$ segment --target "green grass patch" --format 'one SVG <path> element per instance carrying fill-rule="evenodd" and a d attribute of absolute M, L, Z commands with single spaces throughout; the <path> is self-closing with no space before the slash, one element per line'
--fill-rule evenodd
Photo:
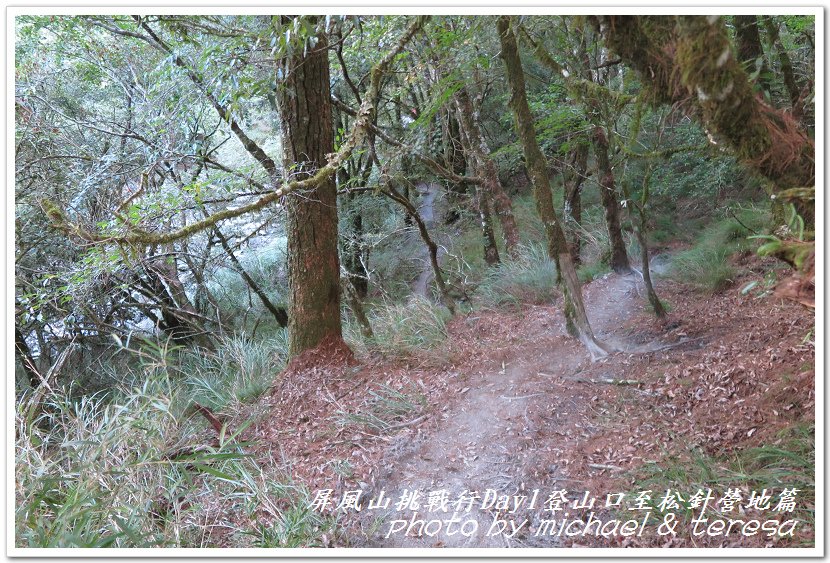
<path fill-rule="evenodd" d="M 557 293 L 556 282 L 556 268 L 554 263 L 548 256 L 543 244 L 538 244 L 523 245 L 515 258 L 506 258 L 497 266 L 490 269 L 477 289 L 475 296 L 480 304 L 487 306 L 515 305 L 521 303 L 543 304 L 551 302 Z"/>
<path fill-rule="evenodd" d="M 388 358 L 405 358 L 417 355 L 423 352 L 433 350 L 447 338 L 447 323 L 450 318 L 449 312 L 442 306 L 420 297 L 413 297 L 408 302 L 399 304 L 387 302 L 376 304 L 367 315 L 374 334 L 368 338 L 362 336 L 357 326 L 353 322 L 345 326 L 345 338 L 355 351 L 364 353 L 377 352 Z"/>
<path fill-rule="evenodd" d="M 800 521 L 797 528 L 806 526 L 815 529 L 815 443 L 814 426 L 810 424 L 799 424 L 783 430 L 774 444 L 744 449 L 728 456 L 714 457 L 707 455 L 696 449 L 691 449 L 682 459 L 678 456 L 669 456 L 659 462 L 648 463 L 631 474 L 631 479 L 637 485 L 632 494 L 645 490 L 652 490 L 652 507 L 657 511 L 662 494 L 668 489 L 679 492 L 685 500 L 699 490 L 712 489 L 716 500 L 728 489 L 741 489 L 744 493 L 743 503 L 750 499 L 746 492 L 767 490 L 771 495 L 770 508 L 774 508 L 778 495 L 786 488 L 797 488 L 795 511 L 791 513 L 769 510 L 766 519 L 780 516 L 784 519 L 794 518 Z M 700 511 L 685 507 L 678 515 L 688 520 L 699 515 Z M 713 500 L 709 507 L 715 519 L 720 516 L 713 511 L 717 508 Z M 739 513 L 724 513 L 724 517 L 741 518 Z M 796 531 L 796 543 L 812 543 L 812 540 L 800 540 Z"/>

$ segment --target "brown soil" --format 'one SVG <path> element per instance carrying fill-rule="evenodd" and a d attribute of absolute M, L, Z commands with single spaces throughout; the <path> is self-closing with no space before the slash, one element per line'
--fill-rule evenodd
<path fill-rule="evenodd" d="M 740 295 L 740 283 L 719 295 L 703 296 L 660 278 L 657 293 L 673 307 L 668 319 L 659 323 L 648 312 L 635 276 L 609 275 L 584 287 L 588 315 L 599 338 L 624 351 L 592 363 L 585 349 L 563 332 L 564 320 L 557 304 L 508 310 L 478 311 L 453 319 L 443 349 L 403 363 L 362 357 L 356 366 L 348 353 L 311 355 L 293 363 L 256 409 L 261 419 L 243 434 L 260 463 L 280 467 L 313 492 L 331 487 L 337 500 L 346 490 L 361 490 L 365 501 L 383 493 L 393 501 L 388 510 L 363 508 L 338 515 L 341 533 L 329 545 L 400 547 L 469 547 L 646 546 L 667 544 L 648 534 L 638 538 L 573 541 L 534 535 L 546 512 L 517 510 L 515 520 L 529 519 L 526 527 L 511 538 L 485 535 L 497 511 L 472 511 L 480 529 L 472 537 L 397 533 L 386 538 L 391 519 L 412 517 L 412 511 L 395 512 L 395 504 L 405 489 L 422 493 L 419 517 L 448 518 L 453 512 L 424 513 L 427 492 L 445 489 L 452 500 L 465 490 L 514 495 L 540 489 L 539 506 L 553 489 L 567 489 L 571 500 L 589 490 L 602 504 L 607 493 L 635 490 L 636 469 L 676 456 L 679 464 L 689 459 L 692 448 L 717 457 L 757 445 L 781 443 L 780 429 L 814 419 L 814 345 L 805 337 L 815 324 L 812 310 L 769 296 Z M 390 421 L 385 431 L 343 420 L 367 411 L 369 392 L 383 385 L 423 399 L 423 406 Z M 766 545 L 757 537 L 693 542 L 679 537 L 668 546 Z"/>

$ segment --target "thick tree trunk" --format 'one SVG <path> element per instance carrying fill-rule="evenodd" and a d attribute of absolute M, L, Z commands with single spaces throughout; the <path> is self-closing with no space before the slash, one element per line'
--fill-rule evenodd
<path fill-rule="evenodd" d="M 604 209 L 606 226 L 609 234 L 610 256 L 609 265 L 616 273 L 625 273 L 630 272 L 630 265 L 620 226 L 620 211 L 613 173 L 610 163 L 608 152 L 608 140 L 602 127 L 595 127 L 593 136 L 595 153 L 597 162 L 598 180 L 602 204 Z"/>
<path fill-rule="evenodd" d="M 340 269 L 338 253 L 338 222 L 335 179 L 331 177 L 313 191 L 291 195 L 287 198 L 288 268 L 290 298 L 289 305 L 289 355 L 293 357 L 306 350 L 314 348 L 324 341 L 342 341 L 342 327 L 340 313 Z M 283 63 L 284 83 L 280 89 L 278 103 L 282 129 L 283 159 L 286 172 L 296 166 L 298 171 L 291 175 L 298 179 L 309 177 L 327 162 L 326 154 L 335 152 L 331 106 L 327 36 L 320 34 L 316 45 L 305 53 L 300 49 Z"/>
<path fill-rule="evenodd" d="M 513 112 L 517 132 L 522 146 L 528 169 L 533 185 L 537 210 L 544 225 L 548 246 L 548 254 L 557 262 L 557 269 L 563 282 L 566 321 L 569 331 L 585 345 L 593 360 L 606 356 L 609 350 L 595 338 L 589 323 L 582 298 L 581 288 L 570 255 L 563 230 L 554 208 L 546 161 L 538 145 L 525 89 L 524 76 L 514 33 L 510 26 L 510 17 L 501 15 L 496 22 L 502 49 L 501 56 L 505 64 L 511 95 L 509 104 Z"/>
<path fill-rule="evenodd" d="M 476 172 L 484 181 L 483 188 L 492 200 L 502 228 L 506 252 L 512 257 L 516 256 L 519 244 L 519 236 L 512 208 L 512 204 L 499 179 L 498 169 L 495 162 L 492 158 L 490 149 L 481 130 L 479 114 L 474 108 L 467 90 L 463 88 L 456 93 L 456 103 L 459 122 L 468 141 L 468 146 L 473 160 L 476 164 Z"/>
<path fill-rule="evenodd" d="M 586 176 L 589 147 L 587 142 L 577 141 L 576 147 L 572 150 L 564 177 L 564 217 L 565 229 L 574 265 L 578 267 L 581 263 L 581 239 L 580 228 L 582 220 L 581 187 Z"/>

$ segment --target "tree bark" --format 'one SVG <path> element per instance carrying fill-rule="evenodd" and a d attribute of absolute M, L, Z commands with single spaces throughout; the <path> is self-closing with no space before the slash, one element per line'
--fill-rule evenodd
<path fill-rule="evenodd" d="M 616 272 L 621 274 L 630 272 L 630 265 L 620 225 L 620 211 L 613 173 L 610 163 L 608 152 L 608 140 L 602 127 L 596 126 L 594 130 L 593 138 L 594 142 L 594 147 L 597 163 L 598 181 L 607 229 L 609 235 L 610 255 L 609 265 Z"/>
<path fill-rule="evenodd" d="M 565 229 L 574 265 L 578 267 L 581 263 L 581 235 L 579 231 L 582 220 L 581 187 L 586 176 L 589 147 L 588 143 L 581 140 L 576 140 L 577 145 L 571 152 L 567 169 L 564 175 L 564 217 Z"/>
<path fill-rule="evenodd" d="M 480 223 L 484 258 L 486 263 L 491 266 L 500 263 L 500 258 L 492 223 L 492 215 L 490 211 L 490 202 L 492 194 L 485 185 L 477 184 L 471 187 Z M 476 173 L 480 175 L 486 175 L 484 168 L 484 160 L 478 149 L 474 147 L 475 142 L 470 130 L 465 126 L 459 131 L 463 147 L 469 158 Z M 457 104 L 459 120 L 464 119 L 463 115 L 462 106 Z"/>
<path fill-rule="evenodd" d="M 338 222 L 335 178 L 331 176 L 314 189 L 289 196 L 286 202 L 287 209 L 289 302 L 289 356 L 294 357 L 306 350 L 314 348 L 325 340 L 342 341 L 342 329 L 340 307 L 340 268 L 338 252 Z M 283 161 L 286 172 L 297 166 L 296 178 L 307 178 L 327 163 L 326 155 L 334 152 L 334 129 L 332 120 L 327 36 L 319 33 L 317 44 L 305 53 L 301 49 L 281 63 L 284 79 L 278 98 L 283 144 Z"/>
<path fill-rule="evenodd" d="M 554 208 L 546 161 L 538 145 L 525 89 L 524 76 L 515 36 L 508 16 L 500 16 L 496 22 L 502 50 L 500 55 L 505 64 L 510 91 L 510 106 L 513 112 L 516 129 L 522 146 L 533 188 L 537 210 L 544 225 L 547 241 L 548 254 L 556 262 L 559 276 L 563 282 L 566 320 L 568 331 L 579 339 L 588 350 L 593 360 L 608 355 L 608 349 L 596 339 L 590 326 L 583 303 L 581 289 L 561 225 Z"/>
<path fill-rule="evenodd" d="M 456 101 L 459 123 L 468 140 L 469 149 L 476 166 L 477 174 L 483 179 L 483 188 L 493 201 L 496 213 L 502 228 L 506 251 L 512 258 L 517 255 L 519 240 L 518 230 L 512 208 L 512 204 L 499 179 L 498 169 L 495 162 L 491 156 L 491 151 L 481 130 L 479 112 L 474 109 L 472 102 L 466 89 L 462 88 L 456 94 Z"/>
<path fill-rule="evenodd" d="M 775 183 L 778 190 L 815 186 L 815 149 L 813 141 L 789 113 L 769 107 L 755 96 L 745 71 L 733 55 L 729 38 L 721 18 L 712 16 L 597 16 L 607 45 L 628 64 L 637 70 L 648 85 L 649 101 L 654 104 L 665 103 L 680 103 L 698 112 L 704 125 L 720 141 L 730 147 L 738 158 Z M 814 221 L 814 211 L 806 204 L 800 208 L 805 220 Z"/>
<path fill-rule="evenodd" d="M 757 82 L 765 92 L 769 92 L 770 87 L 767 75 L 769 71 L 760 37 L 756 15 L 735 15 L 734 20 L 737 42 L 737 54 L 746 71 L 751 74 L 757 70 L 760 60 L 760 70 Z"/>

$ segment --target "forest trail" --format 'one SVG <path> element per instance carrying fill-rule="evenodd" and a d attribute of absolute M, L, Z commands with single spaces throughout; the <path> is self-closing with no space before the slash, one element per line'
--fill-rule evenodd
<path fill-rule="evenodd" d="M 502 495 L 526 494 L 536 488 L 544 491 L 575 485 L 559 467 L 555 443 L 537 441 L 539 436 L 580 436 L 588 429 L 586 413 L 591 407 L 590 396 L 573 393 L 574 382 L 581 371 L 591 363 L 588 352 L 565 335 L 562 321 L 552 318 L 544 335 L 520 334 L 520 343 L 498 368 L 471 375 L 459 400 L 447 404 L 435 417 L 440 417 L 437 429 L 418 440 L 390 448 L 386 453 L 382 471 L 373 485 L 372 495 L 377 496 L 382 489 L 392 502 L 385 514 L 377 510 L 364 513 L 363 529 L 368 530 L 365 545 L 389 547 L 475 547 L 556 546 L 551 539 L 535 537 L 529 533 L 538 522 L 540 510 L 528 512 L 529 525 L 513 537 L 486 535 L 496 513 L 477 510 L 459 514 L 465 521 L 474 516 L 478 521 L 477 533 L 464 537 L 460 533 L 417 536 L 417 525 L 408 536 L 403 531 L 389 534 L 394 519 L 411 519 L 413 509 L 396 510 L 397 501 L 406 490 L 420 492 L 417 519 L 448 519 L 453 515 L 452 504 L 464 490 L 477 491 L 483 498 L 488 489 Z M 632 344 L 616 331 L 631 315 L 641 310 L 644 305 L 636 290 L 637 274 L 623 276 L 611 274 L 586 286 L 585 297 L 588 313 L 598 337 L 622 348 L 630 348 Z M 448 492 L 450 507 L 446 513 L 428 510 L 427 494 L 442 489 Z M 556 345 L 539 346 L 542 335 L 547 342 L 552 336 Z M 606 362 L 613 366 L 613 355 Z"/>

